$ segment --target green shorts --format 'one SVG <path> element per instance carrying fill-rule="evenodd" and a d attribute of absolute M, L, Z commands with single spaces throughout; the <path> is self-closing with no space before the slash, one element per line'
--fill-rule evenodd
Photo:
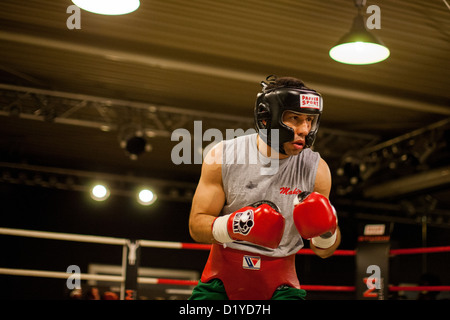
<path fill-rule="evenodd" d="M 214 279 L 206 283 L 199 281 L 198 285 L 194 288 L 191 296 L 188 300 L 229 300 L 225 290 L 224 286 L 221 280 L 217 279 Z M 280 286 L 274 293 L 271 300 L 305 300 L 306 296 L 306 291 L 302 289 L 293 288 L 288 286 Z"/>

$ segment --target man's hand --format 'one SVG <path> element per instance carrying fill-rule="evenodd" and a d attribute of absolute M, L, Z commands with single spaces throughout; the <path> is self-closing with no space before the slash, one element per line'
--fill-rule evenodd
<path fill-rule="evenodd" d="M 336 241 L 337 216 L 334 208 L 326 197 L 316 192 L 302 192 L 294 199 L 294 209 L 293 216 L 296 227 L 302 237 L 306 239 L 311 239 L 312 244 L 316 247 L 324 249 L 332 246 Z"/>
<path fill-rule="evenodd" d="M 222 243 L 227 243 L 237 240 L 246 241 L 269 248 L 277 248 L 283 235 L 284 229 L 285 219 L 278 211 L 275 206 L 268 205 L 268 202 L 262 201 L 261 204 L 255 204 L 242 208 L 231 214 L 219 217 L 214 220 L 212 227 L 212 231 L 215 241 Z"/>

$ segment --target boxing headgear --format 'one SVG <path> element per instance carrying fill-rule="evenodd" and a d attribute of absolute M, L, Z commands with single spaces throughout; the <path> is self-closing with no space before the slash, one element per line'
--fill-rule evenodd
<path fill-rule="evenodd" d="M 294 140 L 295 135 L 293 129 L 282 122 L 284 111 L 291 111 L 303 114 L 314 115 L 315 117 L 310 132 L 305 138 L 305 147 L 311 147 L 315 141 L 323 108 L 323 103 L 321 94 L 312 89 L 305 87 L 296 87 L 284 86 L 266 89 L 267 83 L 261 82 L 263 87 L 262 92 L 258 93 L 254 111 L 255 125 L 259 135 L 265 143 L 275 150 L 282 154 L 286 154 L 283 144 Z M 278 129 L 278 141 L 272 141 L 272 130 Z"/>

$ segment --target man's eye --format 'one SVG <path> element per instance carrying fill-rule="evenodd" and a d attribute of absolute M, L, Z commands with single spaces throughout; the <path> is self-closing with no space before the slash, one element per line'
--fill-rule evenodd
<path fill-rule="evenodd" d="M 290 116 L 286 118 L 288 119 L 287 120 L 292 122 L 295 121 L 296 117 L 294 116 Z"/>

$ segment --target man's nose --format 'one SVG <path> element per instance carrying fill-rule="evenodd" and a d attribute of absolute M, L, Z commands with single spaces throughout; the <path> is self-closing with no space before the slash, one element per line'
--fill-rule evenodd
<path fill-rule="evenodd" d="M 295 133 L 300 136 L 305 136 L 309 133 L 310 129 L 310 125 L 309 125 L 308 121 L 305 120 L 298 124 L 295 129 Z"/>

